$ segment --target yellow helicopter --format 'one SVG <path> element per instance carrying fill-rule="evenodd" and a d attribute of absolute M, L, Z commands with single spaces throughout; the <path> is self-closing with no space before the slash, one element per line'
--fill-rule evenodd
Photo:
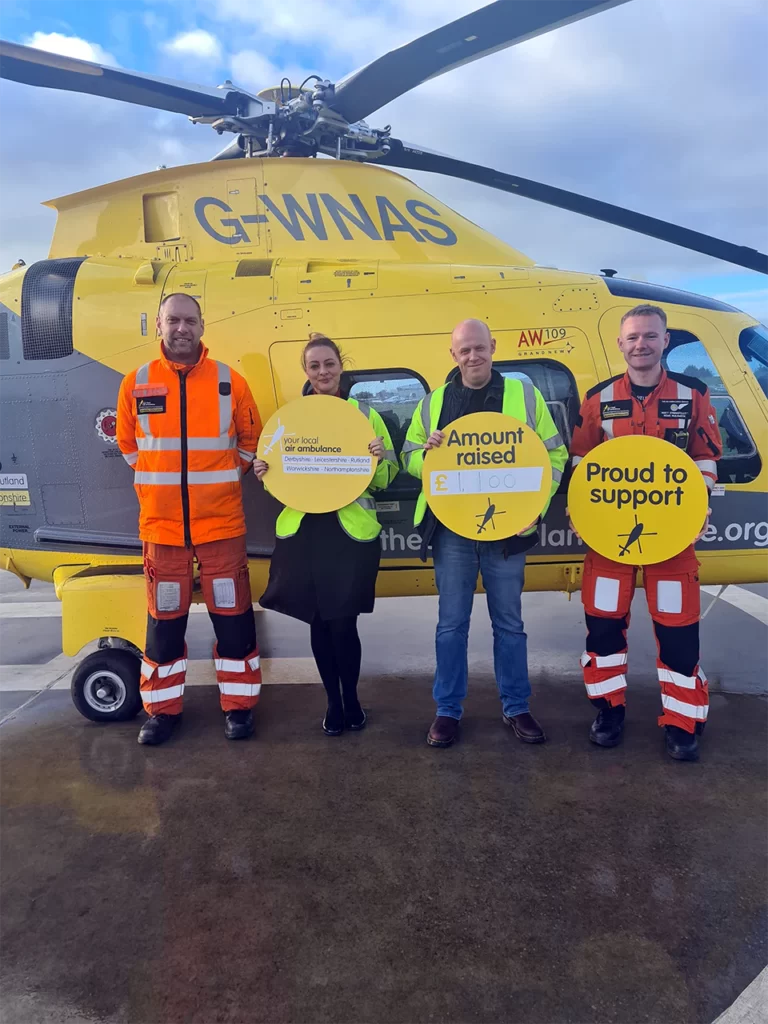
<path fill-rule="evenodd" d="M 768 258 L 762 253 L 597 200 L 408 145 L 363 120 L 384 104 L 435 75 L 626 0 L 499 0 L 379 58 L 335 85 L 316 76 L 254 95 L 229 83 L 217 88 L 174 82 L 0 42 L 0 76 L 29 85 L 88 93 L 188 115 L 236 138 L 209 163 L 161 170 L 52 200 L 58 215 L 49 258 L 0 276 L 0 566 L 22 578 L 53 581 L 63 604 L 63 652 L 75 655 L 90 640 L 113 652 L 118 676 L 126 653 L 143 645 L 146 612 L 132 475 L 115 442 L 116 397 L 123 374 L 156 355 L 155 312 L 164 294 L 184 291 L 204 308 L 206 342 L 217 356 L 245 374 L 265 421 L 278 406 L 299 396 L 304 377 L 298 357 L 309 330 L 321 330 L 340 342 L 348 357 L 350 392 L 381 412 L 399 449 L 418 399 L 446 377 L 448 336 L 456 321 L 471 316 L 487 321 L 497 341 L 496 366 L 503 374 L 526 375 L 541 390 L 564 439 L 569 440 L 582 395 L 598 381 L 625 369 L 615 343 L 621 314 L 643 300 L 666 309 L 672 340 L 665 358 L 669 368 L 701 377 L 710 386 L 724 444 L 710 527 L 700 545 L 702 582 L 720 584 L 766 580 L 768 536 L 768 331 L 752 317 L 709 297 L 619 278 L 610 269 L 595 275 L 547 269 L 470 222 L 390 168 L 441 173 L 535 199 L 768 274 Z M 383 555 L 377 590 L 382 597 L 434 593 L 433 569 L 417 560 L 420 538 L 411 525 L 418 483 L 402 473 L 378 499 Z M 527 587 L 532 590 L 578 590 L 584 549 L 565 518 L 565 478 L 528 560 Z M 244 484 L 253 595 L 265 587 L 278 507 L 254 478 Z M 96 719 L 128 717 L 130 705 L 112 705 L 80 709 Z"/>

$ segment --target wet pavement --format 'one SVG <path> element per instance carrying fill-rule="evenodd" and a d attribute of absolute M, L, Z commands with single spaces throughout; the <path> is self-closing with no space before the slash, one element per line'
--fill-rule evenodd
<path fill-rule="evenodd" d="M 313 684 L 264 687 L 255 740 L 227 744 L 213 686 L 189 689 L 183 726 L 168 746 L 150 749 L 136 745 L 137 722 L 99 726 L 80 718 L 64 691 L 48 690 L 17 713 L 2 729 L 2 923 L 5 1022 L 34 1022 L 248 1022 L 270 1024 L 309 1022 L 534 1022 L 538 1024 L 712 1022 L 758 974 L 768 959 L 765 899 L 768 874 L 766 783 L 766 702 L 762 696 L 714 693 L 700 764 L 674 763 L 664 755 L 656 686 L 637 686 L 631 695 L 625 744 L 611 751 L 594 748 L 585 739 L 591 713 L 580 686 L 534 680 L 534 707 L 551 739 L 545 746 L 521 746 L 501 723 L 493 679 L 483 668 L 473 677 L 460 744 L 436 751 L 423 743 L 432 712 L 428 674 L 402 660 L 397 671 L 361 683 L 362 702 L 371 709 L 369 729 L 332 740 L 321 734 L 322 690 Z"/>

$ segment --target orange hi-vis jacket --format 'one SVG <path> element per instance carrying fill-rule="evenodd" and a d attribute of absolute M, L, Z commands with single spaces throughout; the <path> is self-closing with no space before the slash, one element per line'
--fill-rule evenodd
<path fill-rule="evenodd" d="M 192 546 L 239 536 L 246 532 L 240 480 L 254 460 L 262 424 L 251 392 L 244 378 L 225 364 L 208 358 L 208 349 L 201 345 L 200 360 L 191 366 L 171 362 L 161 343 L 161 356 L 125 376 L 120 387 L 117 420 L 117 441 L 125 461 L 135 469 L 135 485 L 140 505 L 139 532 L 142 541 L 178 546 Z"/>
<path fill-rule="evenodd" d="M 606 440 L 631 434 L 644 434 L 665 439 L 688 453 L 697 465 L 709 489 L 717 482 L 717 463 L 723 451 L 716 414 L 706 385 L 697 378 L 664 370 L 657 386 L 642 403 L 633 397 L 628 373 L 611 378 L 598 384 L 586 393 L 572 437 L 571 453 L 574 466 L 595 447 Z"/>

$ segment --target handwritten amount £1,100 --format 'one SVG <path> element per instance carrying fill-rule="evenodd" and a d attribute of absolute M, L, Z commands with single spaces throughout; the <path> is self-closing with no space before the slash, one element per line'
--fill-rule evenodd
<path fill-rule="evenodd" d="M 538 492 L 541 488 L 543 471 L 542 467 L 519 467 L 514 469 L 500 471 L 494 470 L 453 470 L 433 471 L 430 475 L 431 495 L 459 495 Z"/>

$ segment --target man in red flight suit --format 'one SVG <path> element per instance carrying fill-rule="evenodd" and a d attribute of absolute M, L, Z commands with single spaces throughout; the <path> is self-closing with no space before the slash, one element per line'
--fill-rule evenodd
<path fill-rule="evenodd" d="M 686 451 L 696 463 L 710 489 L 717 480 L 717 463 L 723 450 L 716 418 L 707 387 L 700 379 L 664 370 L 660 362 L 670 340 L 663 309 L 643 303 L 622 316 L 618 345 L 627 363 L 627 372 L 599 383 L 585 395 L 570 446 L 574 466 L 602 441 L 629 434 L 643 434 L 665 439 Z M 697 733 L 702 732 L 708 709 L 708 683 L 699 663 L 700 587 L 693 543 L 672 559 L 644 567 L 643 578 L 658 647 L 657 665 L 663 711 L 657 722 L 665 728 L 667 753 L 676 760 L 698 760 Z M 628 644 L 626 638 L 637 567 L 620 564 L 591 551 L 586 554 L 581 592 L 587 627 L 586 649 L 581 660 L 587 694 L 599 712 L 590 730 L 590 739 L 599 746 L 613 747 L 621 741 L 624 722 Z"/>

